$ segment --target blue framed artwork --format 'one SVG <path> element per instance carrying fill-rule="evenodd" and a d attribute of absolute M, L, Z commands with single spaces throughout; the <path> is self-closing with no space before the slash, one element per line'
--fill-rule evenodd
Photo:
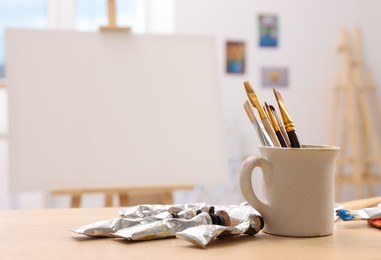
<path fill-rule="evenodd" d="M 270 47 L 274 48 L 278 46 L 278 17 L 274 15 L 259 15 L 258 19 L 259 21 L 259 46 L 262 47 Z"/>

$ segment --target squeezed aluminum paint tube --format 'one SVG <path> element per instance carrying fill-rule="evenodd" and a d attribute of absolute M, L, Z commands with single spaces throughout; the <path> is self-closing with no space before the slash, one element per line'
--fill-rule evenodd
<path fill-rule="evenodd" d="M 212 241 L 218 238 L 241 235 L 241 234 L 252 235 L 252 236 L 258 233 L 264 226 L 264 222 L 262 217 L 258 215 L 256 211 L 250 207 L 244 207 L 238 208 L 229 212 L 231 217 L 240 222 L 234 226 L 208 225 L 203 225 L 190 228 L 184 230 L 176 233 L 176 237 L 190 242 L 199 247 L 204 248 Z"/>
<path fill-rule="evenodd" d="M 205 232 L 210 232 L 207 230 L 215 230 L 209 239 L 209 241 L 214 238 L 243 234 L 248 234 L 253 235 L 263 228 L 263 221 L 258 212 L 246 203 L 236 206 L 208 206 L 202 203 L 197 204 L 171 205 L 140 205 L 119 211 L 121 217 L 97 222 L 79 227 L 70 231 L 93 237 L 118 237 L 133 241 L 138 240 L 147 240 L 171 237 L 175 237 L 176 233 L 182 232 L 195 227 L 201 227 L 193 230 L 195 236 L 205 236 Z"/>
<path fill-rule="evenodd" d="M 191 219 L 196 215 L 196 211 L 206 211 L 210 208 L 203 203 L 198 203 L 194 204 L 169 205 L 149 204 L 139 205 L 118 211 L 121 217 L 107 220 L 99 221 L 72 229 L 70 231 L 80 234 L 93 237 L 114 237 L 113 233 L 117 232 L 118 230 L 137 225 L 145 224 L 172 218 L 187 219 Z"/>
<path fill-rule="evenodd" d="M 208 225 L 212 224 L 212 220 L 210 215 L 206 212 L 202 212 L 190 220 L 173 218 L 171 219 L 166 219 L 159 221 L 134 226 L 119 230 L 112 234 L 116 237 L 119 237 L 134 241 L 158 239 L 163 238 L 175 236 L 175 233 L 186 229 L 192 227 L 202 225 Z"/>
<path fill-rule="evenodd" d="M 130 226 L 134 226 L 141 223 L 142 219 L 130 219 L 119 217 L 121 218 L 113 218 L 109 220 L 105 220 L 85 225 L 82 226 L 71 230 L 70 231 L 88 236 L 95 237 L 113 237 L 112 233 L 113 233 L 120 229 L 126 228 Z"/>
<path fill-rule="evenodd" d="M 143 218 L 156 215 L 163 212 L 167 212 L 171 214 L 177 214 L 185 210 L 192 210 L 196 211 L 199 210 L 203 211 L 207 209 L 207 205 L 204 203 L 195 203 L 193 204 L 178 204 L 172 205 L 150 204 L 144 204 L 131 207 L 124 209 L 119 211 L 119 213 L 122 217 L 135 218 Z"/>

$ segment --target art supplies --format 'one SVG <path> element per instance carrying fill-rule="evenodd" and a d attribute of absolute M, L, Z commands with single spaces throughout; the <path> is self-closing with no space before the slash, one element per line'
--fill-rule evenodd
<path fill-rule="evenodd" d="M 377 218 L 368 219 L 369 226 L 370 224 L 371 226 L 376 228 L 381 229 L 381 217 L 377 217 Z"/>
<path fill-rule="evenodd" d="M 282 133 L 280 130 L 280 128 L 273 112 L 270 108 L 268 104 L 265 101 L 265 106 L 273 127 L 275 131 L 277 137 L 282 147 L 287 147 L 287 145 Z"/>
<path fill-rule="evenodd" d="M 265 111 L 262 106 L 260 101 L 258 97 L 255 93 L 250 83 L 251 82 L 245 81 L 244 84 L 247 95 L 251 103 L 257 110 L 264 126 L 273 143 L 275 147 L 281 147 L 281 145 L 279 141 L 276 136 L 275 132 L 271 125 L 268 117 Z"/>
<path fill-rule="evenodd" d="M 273 89 L 282 117 L 286 131 L 290 141 L 292 149 L 293 148 L 301 148 L 301 146 L 298 139 L 295 126 L 287 110 L 284 102 L 282 97 L 279 92 L 274 89 Z"/>
<path fill-rule="evenodd" d="M 198 226 L 186 229 L 186 230 L 176 233 L 177 238 L 185 240 L 194 244 L 199 247 L 204 248 L 212 241 L 218 238 L 220 238 L 241 235 L 241 234 L 250 235 L 254 235 L 258 233 L 264 226 L 264 222 L 263 218 L 259 215 L 257 211 L 250 206 L 245 206 L 234 209 L 230 213 L 231 217 L 234 216 L 240 221 L 234 226 L 210 225 Z"/>
<path fill-rule="evenodd" d="M 281 131 L 284 138 L 286 142 L 288 147 L 292 146 L 291 145 L 290 141 L 289 141 L 287 133 L 282 122 L 277 113 L 275 109 L 272 105 L 269 105 L 270 108 L 273 113 L 274 114 Z"/>
<path fill-rule="evenodd" d="M 175 236 L 176 232 L 182 231 L 188 228 L 196 226 L 205 225 L 209 225 L 214 224 L 209 213 L 203 212 L 190 219 L 191 220 L 173 218 L 169 219 L 164 219 L 162 220 L 134 226 L 127 228 L 119 230 L 112 234 L 116 237 L 124 238 L 133 241 L 150 240 L 171 237 Z"/>
<path fill-rule="evenodd" d="M 139 219 L 129 219 L 120 217 L 118 218 L 114 218 L 107 220 L 100 221 L 82 226 L 71 230 L 73 232 L 84 235 L 92 237 L 113 237 L 113 235 L 112 234 L 120 229 L 126 228 L 130 226 L 134 226 L 140 224 L 142 220 L 141 218 Z"/>
<path fill-rule="evenodd" d="M 373 218 L 377 218 L 381 217 L 381 208 L 377 208 L 376 207 L 372 208 L 367 208 L 355 210 L 351 210 L 341 209 L 336 212 L 339 217 L 343 220 L 345 221 L 356 220 L 365 220 Z"/>
<path fill-rule="evenodd" d="M 164 205 L 158 204 L 144 204 L 131 207 L 119 211 L 120 217 L 107 220 L 100 221 L 82 226 L 70 231 L 88 236 L 95 237 L 114 237 L 113 233 L 117 232 L 118 230 L 123 229 L 137 225 L 150 223 L 172 218 L 189 219 L 193 218 L 196 214 L 196 212 L 209 212 L 210 208 L 204 203 L 197 203 L 193 204 Z"/>
<path fill-rule="evenodd" d="M 281 115 L 282 115 L 283 123 L 280 120 L 273 106 L 269 105 L 265 102 L 265 110 L 263 107 L 258 97 L 255 93 L 249 81 L 245 81 L 244 84 L 245 90 L 249 99 L 251 103 L 257 110 L 263 124 L 263 131 L 258 125 L 258 121 L 248 105 L 244 105 L 245 110 L 248 115 L 250 120 L 254 125 L 256 129 L 261 142 L 263 146 L 277 147 L 281 147 L 302 148 L 297 135 L 295 126 L 287 110 L 284 102 L 282 97 L 279 92 L 273 89 L 275 97 L 279 107 Z M 273 143 L 266 142 L 266 136 L 269 136 L 272 142 Z"/>
<path fill-rule="evenodd" d="M 352 209 L 352 210 L 362 208 L 375 207 L 373 206 L 377 205 L 377 207 L 381 208 L 381 196 L 377 196 L 379 197 L 372 197 L 363 199 L 353 200 L 341 203 L 342 204 L 342 208 L 345 209 L 349 210 Z"/>
<path fill-rule="evenodd" d="M 120 217 L 89 224 L 70 230 L 76 233 L 97 238 L 106 237 L 122 238 L 131 241 L 136 241 L 157 239 L 175 237 L 178 232 L 184 232 L 193 227 L 198 227 L 190 233 L 197 237 L 204 236 L 204 234 L 210 234 L 210 230 L 218 230 L 218 234 L 214 233 L 213 238 L 230 236 L 242 234 L 254 235 L 260 231 L 264 225 L 263 219 L 258 212 L 246 203 L 240 205 L 226 206 L 209 206 L 203 203 L 197 203 L 193 204 L 182 204 L 170 205 L 148 204 L 139 205 L 125 209 L 119 211 Z"/>
<path fill-rule="evenodd" d="M 359 209 L 353 209 L 359 206 L 372 206 L 380 201 L 381 197 L 373 197 L 371 198 L 351 201 L 343 204 L 344 209 L 336 210 L 336 216 L 341 219 L 345 221 L 360 220 L 367 220 L 369 225 L 375 228 L 381 229 L 381 202 L 375 207 Z"/>
<path fill-rule="evenodd" d="M 253 111 L 249 102 L 250 101 L 246 101 L 244 104 L 244 108 L 249 118 L 249 119 L 252 123 L 258 135 L 262 145 L 267 146 L 273 147 L 274 146 L 272 142 L 270 137 L 264 127 L 260 121 L 258 121 Z"/>

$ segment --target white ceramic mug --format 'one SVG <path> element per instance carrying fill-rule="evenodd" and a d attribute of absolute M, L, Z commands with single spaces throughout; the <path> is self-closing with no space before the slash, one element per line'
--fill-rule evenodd
<path fill-rule="evenodd" d="M 261 155 L 249 157 L 242 164 L 240 175 L 240 184 L 242 193 L 248 203 L 260 212 L 265 221 L 264 232 L 276 235 L 304 237 L 323 236 L 329 235 L 333 233 L 334 188 L 335 184 L 335 163 L 339 148 L 332 146 L 320 146 L 308 145 L 301 148 L 279 148 L 260 146 L 259 149 Z M 257 198 L 252 186 L 252 173 L 255 167 L 260 167 L 263 173 L 265 202 Z"/>

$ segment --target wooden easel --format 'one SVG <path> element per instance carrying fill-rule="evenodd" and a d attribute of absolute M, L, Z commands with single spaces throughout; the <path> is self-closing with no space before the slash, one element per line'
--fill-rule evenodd
<path fill-rule="evenodd" d="M 364 187 L 366 183 L 368 196 L 374 196 L 374 185 L 381 182 L 381 154 L 380 139 L 376 133 L 376 129 L 381 130 L 379 104 L 377 100 L 377 92 L 369 71 L 364 67 L 363 58 L 361 51 L 361 45 L 360 32 L 359 28 L 353 28 L 351 41 L 346 30 L 342 30 L 341 35 L 341 42 L 338 50 L 342 57 L 342 70 L 341 75 L 336 77 L 334 89 L 331 128 L 331 143 L 339 144 L 341 151 L 337 162 L 336 181 L 336 200 L 340 200 L 343 185 L 348 183 L 354 185 L 356 189 L 356 198 L 361 198 L 366 196 Z"/>
<path fill-rule="evenodd" d="M 130 32 L 131 28 L 127 27 L 121 27 L 117 26 L 116 17 L 116 9 L 115 0 L 109 0 L 107 1 L 108 11 L 108 18 L 109 24 L 106 26 L 102 26 L 100 27 L 100 31 L 105 31 L 105 32 L 109 31 L 126 32 Z"/>
<path fill-rule="evenodd" d="M 173 192 L 179 190 L 190 190 L 194 188 L 194 186 L 189 184 L 190 185 L 168 185 L 128 187 L 109 187 L 87 188 L 58 189 L 50 191 L 50 195 L 53 196 L 69 195 L 71 198 L 71 207 L 76 208 L 81 207 L 81 201 L 84 195 L 99 193 L 104 194 L 105 199 L 104 204 L 105 207 L 110 207 L 114 205 L 114 197 L 117 196 L 119 200 L 119 206 L 132 206 L 140 203 L 151 204 L 155 203 L 168 204 L 174 204 Z"/>

